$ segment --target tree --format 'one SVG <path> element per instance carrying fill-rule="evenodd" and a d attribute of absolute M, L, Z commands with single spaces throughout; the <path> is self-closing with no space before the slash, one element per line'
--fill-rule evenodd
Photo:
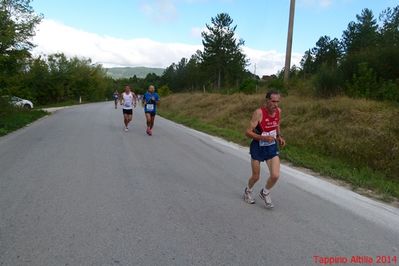
<path fill-rule="evenodd" d="M 394 80 L 399 78 L 399 11 L 399 5 L 394 8 L 388 8 L 381 13 L 379 17 L 382 24 L 379 30 L 379 37 L 378 50 L 377 52 L 379 60 L 376 61 L 376 66 L 374 67 L 379 77 L 388 80 Z"/>
<path fill-rule="evenodd" d="M 35 34 L 34 30 L 36 25 L 41 21 L 41 16 L 36 15 L 30 5 L 30 0 L 0 0 L 0 89 L 14 85 L 9 81 L 20 80 L 13 78 L 22 72 L 26 63 L 26 61 L 30 56 L 30 51 L 34 46 L 30 40 Z"/>
<path fill-rule="evenodd" d="M 314 54 L 314 63 L 316 68 L 318 68 L 323 64 L 325 64 L 330 67 L 336 68 L 338 65 L 339 60 L 341 56 L 341 50 L 339 40 L 335 38 L 333 39 L 332 39 L 328 36 L 324 36 L 319 38 L 319 39 L 316 43 L 316 47 L 312 49 L 312 53 Z"/>
<path fill-rule="evenodd" d="M 350 96 L 357 97 L 364 97 L 372 99 L 382 100 L 386 99 L 396 101 L 399 99 L 399 6 L 392 8 L 388 8 L 379 15 L 379 23 L 378 25 L 371 10 L 367 9 L 362 10 L 361 14 L 356 16 L 356 20 L 349 23 L 347 29 L 343 32 L 341 40 L 331 39 L 327 36 L 320 37 L 315 47 L 305 52 L 301 62 L 303 77 L 308 78 L 312 78 L 315 91 L 319 96 L 332 96 L 343 91 Z"/>
<path fill-rule="evenodd" d="M 30 99 L 34 99 L 40 103 L 45 103 L 49 102 L 49 97 L 51 88 L 50 83 L 50 77 L 49 68 L 47 62 L 40 57 L 38 57 L 30 62 L 29 68 L 29 72 L 25 76 L 25 87 L 29 88 L 30 92 L 25 94 L 24 96 Z"/>
<path fill-rule="evenodd" d="M 384 45 L 390 45 L 396 47 L 394 48 L 399 48 L 399 6 L 394 7 L 396 8 L 388 8 L 381 13 L 379 17 L 380 21 L 382 22 L 382 26 L 380 29 L 380 34 L 382 38 L 381 38 Z"/>
<path fill-rule="evenodd" d="M 172 91 L 177 91 L 175 90 L 176 86 L 175 82 L 176 78 L 176 70 L 175 72 L 176 67 L 175 63 L 173 63 L 168 67 L 166 68 L 161 78 L 161 81 L 163 85 L 167 85 L 168 87 L 172 89 Z"/>
<path fill-rule="evenodd" d="M 200 54 L 202 63 L 207 71 L 208 77 L 212 80 L 217 80 L 217 88 L 220 89 L 222 85 L 222 82 L 233 81 L 242 77 L 243 73 L 245 73 L 245 67 L 247 63 L 246 56 L 242 53 L 241 48 L 245 42 L 241 39 L 237 40 L 235 36 L 235 31 L 238 26 L 232 26 L 233 20 L 227 13 L 220 13 L 215 18 L 211 18 L 211 25 L 206 24 L 207 30 L 202 32 L 204 51 Z"/>
<path fill-rule="evenodd" d="M 304 74 L 312 74 L 316 73 L 319 68 L 323 65 L 332 68 L 337 68 L 340 59 L 342 54 L 339 40 L 335 38 L 333 40 L 328 36 L 322 36 L 316 43 L 315 47 L 306 51 L 300 63 L 302 70 Z"/>
<path fill-rule="evenodd" d="M 307 76 L 315 73 L 315 67 L 314 60 L 315 60 L 313 56 L 312 51 L 310 48 L 309 50 L 305 51 L 305 53 L 300 62 L 300 63 L 304 76 L 307 77 Z"/>
<path fill-rule="evenodd" d="M 186 66 L 186 86 L 190 88 L 191 90 L 196 89 L 200 89 L 202 84 L 201 83 L 202 78 L 201 60 L 199 56 L 200 52 L 201 51 L 197 51 L 196 54 L 192 55 Z"/>
<path fill-rule="evenodd" d="M 369 9 L 363 9 L 360 15 L 356 15 L 357 22 L 353 21 L 349 23 L 347 28 L 343 33 L 341 41 L 345 57 L 342 61 L 341 68 L 345 80 L 350 81 L 354 76 L 360 64 L 367 63 L 368 67 L 374 69 L 379 59 L 377 54 L 378 40 L 378 25 L 371 10 Z"/>
<path fill-rule="evenodd" d="M 356 15 L 357 22 L 349 22 L 347 30 L 343 31 L 342 41 L 344 52 L 348 54 L 355 53 L 367 48 L 375 46 L 377 41 L 377 31 L 378 27 L 377 22 L 371 10 L 366 8 L 367 9 L 363 9 L 360 15 Z"/>

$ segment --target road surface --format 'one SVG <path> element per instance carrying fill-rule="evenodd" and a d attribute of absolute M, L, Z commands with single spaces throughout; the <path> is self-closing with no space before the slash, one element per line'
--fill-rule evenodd
<path fill-rule="evenodd" d="M 113 109 L 113 102 L 84 105 L 61 110 L 29 126 L 0 139 L 0 265 L 321 265 L 325 257 L 351 260 L 353 256 L 366 256 L 376 262 L 378 256 L 390 256 L 391 265 L 399 265 L 392 260 L 399 254 L 399 209 L 376 202 L 283 165 L 281 178 L 272 194 L 275 206 L 274 210 L 266 210 L 259 198 L 254 206 L 245 203 L 240 199 L 250 171 L 248 150 L 157 117 L 153 137 L 145 135 L 145 124 L 142 110 L 137 107 L 129 133 L 123 132 L 122 111 Z M 262 180 L 255 188 L 256 194 L 265 183 L 266 171 L 263 166 Z"/>

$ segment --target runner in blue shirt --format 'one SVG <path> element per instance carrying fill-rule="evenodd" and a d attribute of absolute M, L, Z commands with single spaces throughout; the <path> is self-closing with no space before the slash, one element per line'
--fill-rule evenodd
<path fill-rule="evenodd" d="M 143 95 L 144 110 L 146 118 L 147 124 L 147 128 L 146 132 L 148 135 L 152 135 L 152 129 L 154 125 L 155 116 L 156 114 L 156 109 L 159 104 L 160 99 L 159 95 L 155 92 L 155 88 L 152 84 L 148 87 L 148 91 Z"/>

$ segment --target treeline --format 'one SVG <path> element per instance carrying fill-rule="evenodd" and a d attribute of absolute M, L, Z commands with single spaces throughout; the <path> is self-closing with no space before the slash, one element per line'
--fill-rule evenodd
<path fill-rule="evenodd" d="M 149 85 L 154 85 L 159 91 L 159 87 L 161 83 L 161 77 L 157 75 L 154 73 L 148 73 L 145 78 L 138 78 L 135 74 L 133 77 L 127 78 L 122 78 L 114 80 L 113 81 L 113 86 L 114 90 L 116 89 L 120 90 L 124 88 L 125 84 L 131 86 L 135 93 L 138 94 L 144 94 Z"/>
<path fill-rule="evenodd" d="M 113 79 L 107 76 L 106 72 L 101 65 L 93 65 L 90 59 L 84 59 L 75 57 L 71 58 L 67 58 L 64 54 L 60 53 L 47 56 L 41 56 L 37 58 L 28 58 L 20 70 L 13 73 L 9 76 L 3 77 L 1 80 L 4 85 L 0 89 L 0 94 L 5 95 L 14 95 L 29 99 L 38 104 L 46 104 L 70 101 L 77 101 L 80 99 L 85 102 L 98 101 L 109 98 L 112 92 Z"/>
<path fill-rule="evenodd" d="M 113 80 L 108 77 L 104 69 L 99 65 L 93 65 L 90 59 L 68 58 L 63 54 L 56 54 L 34 58 L 31 53 L 31 49 L 35 46 L 30 41 L 35 33 L 35 26 L 41 21 L 42 17 L 35 14 L 31 6 L 29 0 L 0 0 L 0 95 L 13 95 L 32 100 L 36 103 L 45 104 L 67 101 L 76 101 L 81 97 L 83 101 L 96 101 L 111 97 L 112 92 Z"/>
<path fill-rule="evenodd" d="M 82 99 L 82 101 L 96 101 L 103 100 L 112 94 L 112 88 L 113 80 L 107 76 L 105 70 L 99 65 L 93 65 L 90 59 L 68 58 L 63 54 L 54 54 L 47 57 L 41 57 L 34 59 L 29 62 L 28 69 L 21 78 L 21 87 L 14 94 L 21 93 L 30 99 L 33 99 L 40 104 L 54 103 L 72 100 Z"/>
<path fill-rule="evenodd" d="M 300 69 L 293 68 L 293 79 L 310 80 L 316 95 L 326 97 L 343 94 L 353 97 L 359 97 L 380 100 L 389 100 L 399 102 L 399 6 L 385 10 L 378 16 L 378 21 L 370 9 L 363 9 L 361 14 L 356 16 L 356 20 L 349 23 L 346 30 L 344 30 L 341 39 L 324 36 L 320 37 L 314 48 L 308 50 L 302 58 Z"/>
<path fill-rule="evenodd" d="M 346 30 L 344 30 L 341 39 L 324 36 L 320 37 L 315 47 L 306 51 L 299 66 L 293 66 L 290 70 L 290 81 L 284 85 L 283 78 L 284 69 L 275 75 L 269 77 L 267 81 L 260 79 L 246 70 L 247 60 L 241 49 L 244 41 L 235 39 L 234 32 L 237 26 L 232 26 L 233 21 L 228 14 L 219 14 L 211 20 L 211 25 L 206 24 L 207 30 L 202 32 L 203 40 L 203 51 L 197 51 L 190 59 L 184 58 L 168 67 L 161 78 L 161 84 L 167 85 L 174 92 L 191 90 L 214 90 L 219 91 L 227 89 L 231 92 L 237 92 L 254 93 L 258 85 L 264 88 L 273 87 L 285 92 L 294 91 L 304 91 L 318 97 L 329 97 L 337 95 L 343 95 L 380 100 L 387 100 L 399 102 L 399 6 L 385 9 L 376 19 L 371 9 L 363 9 L 360 15 L 356 15 L 356 20 L 349 23 Z"/>

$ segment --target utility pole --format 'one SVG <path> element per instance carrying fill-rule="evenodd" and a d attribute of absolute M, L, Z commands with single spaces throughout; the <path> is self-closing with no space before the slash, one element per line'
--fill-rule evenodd
<path fill-rule="evenodd" d="M 290 0 L 290 10 L 289 17 L 288 34 L 287 38 L 286 57 L 285 61 L 284 78 L 284 83 L 287 84 L 289 77 L 290 68 L 291 62 L 292 46 L 293 32 L 294 19 L 295 9 L 295 0 Z"/>

